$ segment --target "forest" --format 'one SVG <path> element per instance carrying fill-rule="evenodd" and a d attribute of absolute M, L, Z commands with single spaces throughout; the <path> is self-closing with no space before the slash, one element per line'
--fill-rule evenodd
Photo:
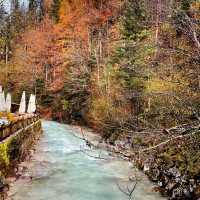
<path fill-rule="evenodd" d="M 4 87 L 6 92 L 12 93 L 13 102 L 19 102 L 23 91 L 36 95 L 38 111 L 43 118 L 69 124 L 76 124 L 89 127 L 99 133 L 109 144 L 114 145 L 116 141 L 131 137 L 131 144 L 133 149 L 138 149 L 138 146 L 150 148 L 168 139 L 170 144 L 152 153 L 158 164 L 170 168 L 172 163 L 179 168 L 180 172 L 189 174 L 190 178 L 199 177 L 200 171 L 199 160 L 200 150 L 199 145 L 200 137 L 180 140 L 172 140 L 177 133 L 186 134 L 196 131 L 199 135 L 200 105 L 200 0 L 30 0 L 23 2 L 19 0 L 11 0 L 9 6 L 5 0 L 0 0 L 0 84 Z M 139 168 L 144 167 L 144 162 L 141 162 L 141 155 L 134 154 Z M 151 156 L 143 151 L 142 160 L 148 160 Z M 193 194 L 193 199 L 200 197 L 200 192 Z M 168 189 L 169 196 L 173 196 L 172 190 Z M 151 171 L 149 178 L 155 177 Z M 144 136 L 144 132 L 149 133 Z"/>
<path fill-rule="evenodd" d="M 22 4 L 17 0 L 12 0 L 9 13 L 1 2 L 1 40 L 0 44 L 1 52 L 1 73 L 0 78 L 1 82 L 14 96 L 15 101 L 19 100 L 19 95 L 25 89 L 29 92 L 34 91 L 37 96 L 38 106 L 43 116 L 64 122 L 82 122 L 100 131 L 107 132 L 113 132 L 112 127 L 118 132 L 135 129 L 169 127 L 188 122 L 199 117 L 199 90 L 200 86 L 199 71 L 199 54 L 200 50 L 199 29 L 200 6 L 198 1 L 187 0 L 175 1 L 154 0 L 150 1 L 120 1 L 116 0 L 104 1 L 81 0 L 71 1 L 64 0 L 42 1 L 30 0 L 28 5 Z"/>

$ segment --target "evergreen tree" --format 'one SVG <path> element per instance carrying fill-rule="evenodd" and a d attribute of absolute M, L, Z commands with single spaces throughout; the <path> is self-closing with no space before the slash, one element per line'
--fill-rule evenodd
<path fill-rule="evenodd" d="M 38 15 L 37 13 L 38 17 L 38 19 L 40 22 L 43 18 L 45 14 L 44 7 L 44 1 L 43 0 L 39 0 L 38 3 Z"/>
<path fill-rule="evenodd" d="M 141 0 L 137 1 L 133 0 L 128 0 L 126 4 L 125 5 L 124 11 L 122 19 L 122 25 L 123 27 L 122 32 L 125 38 L 128 39 L 136 40 L 138 36 L 144 28 L 145 16 L 145 11 L 143 5 L 143 1 Z"/>
<path fill-rule="evenodd" d="M 44 4 L 43 0 L 29 0 L 29 4 L 28 8 L 29 14 L 29 24 L 35 24 L 39 22 L 43 19 L 44 13 Z"/>
<path fill-rule="evenodd" d="M 11 12 L 15 12 L 19 10 L 20 9 L 20 5 L 19 0 L 12 0 L 11 3 Z"/>
<path fill-rule="evenodd" d="M 15 35 L 19 34 L 22 30 L 24 26 L 22 25 L 23 23 L 23 11 L 21 9 L 19 0 L 12 0 L 11 5 L 11 11 L 10 16 L 12 27 L 12 31 L 14 36 Z"/>
<path fill-rule="evenodd" d="M 0 6 L 0 24 L 1 26 L 3 22 L 6 14 L 5 8 L 4 7 L 2 3 Z"/>
<path fill-rule="evenodd" d="M 177 34 L 177 36 L 181 35 L 185 32 L 186 33 L 188 29 L 188 25 L 187 20 L 191 17 L 190 14 L 190 9 L 192 2 L 195 2 L 192 0 L 181 0 L 179 8 L 176 3 L 174 5 L 172 18 L 172 22 L 176 30 Z"/>
<path fill-rule="evenodd" d="M 61 2 L 61 0 L 53 0 L 53 1 L 50 14 L 55 23 L 58 23 L 59 21 L 59 13 Z"/>
<path fill-rule="evenodd" d="M 147 36 L 147 31 L 148 26 L 146 18 L 146 12 L 143 0 L 128 0 L 125 5 L 124 10 L 122 14 L 122 34 L 124 41 L 125 46 L 118 49 L 117 53 L 117 57 L 120 56 L 118 61 L 120 66 L 119 73 L 119 78 L 122 82 L 122 87 L 124 91 L 127 91 L 127 95 L 131 95 L 129 94 L 132 93 L 138 94 L 143 92 L 145 88 L 146 74 L 145 76 L 146 63 L 141 62 L 137 52 L 142 42 Z M 140 102 L 136 96 L 131 99 L 131 103 L 137 113 L 139 113 L 139 104 L 142 103 L 142 99 L 140 99 Z M 146 50 L 144 48 L 144 53 Z"/>
<path fill-rule="evenodd" d="M 37 7 L 37 1 L 35 0 L 29 0 L 29 3 L 28 8 L 29 12 L 33 12 L 36 13 Z"/>
<path fill-rule="evenodd" d="M 5 43 L 5 29 L 4 31 L 5 22 L 6 14 L 3 4 L 0 6 L 0 51 L 1 53 L 0 60 L 4 59 L 4 55 Z"/>
<path fill-rule="evenodd" d="M 192 2 L 191 0 L 182 0 L 181 3 L 181 9 L 184 11 L 188 11 L 190 8 L 190 6 Z"/>
<path fill-rule="evenodd" d="M 14 36 L 12 29 L 12 26 L 11 21 L 9 16 L 4 19 L 4 24 L 1 31 L 1 35 L 3 47 L 3 58 L 5 61 L 6 64 L 9 59 L 10 54 L 9 53 L 11 50 L 11 42 Z"/>

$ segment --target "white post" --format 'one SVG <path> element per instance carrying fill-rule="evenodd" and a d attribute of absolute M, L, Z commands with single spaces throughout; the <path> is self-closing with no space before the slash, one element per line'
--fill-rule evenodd
<path fill-rule="evenodd" d="M 4 108 L 3 110 L 3 94 L 4 93 L 0 92 L 0 112 L 3 112 Z"/>
<path fill-rule="evenodd" d="M 24 114 L 26 111 L 26 99 L 25 92 L 24 90 L 21 98 L 21 100 L 19 110 L 19 114 Z"/>
<path fill-rule="evenodd" d="M 9 112 L 11 111 L 11 94 L 9 93 L 7 93 L 5 107 L 6 107 L 6 111 Z"/>
<path fill-rule="evenodd" d="M 35 95 L 31 94 L 30 97 L 27 111 L 29 113 L 34 113 L 36 110 L 35 97 Z"/>
<path fill-rule="evenodd" d="M 33 107 L 32 111 L 33 113 L 36 112 L 36 95 L 33 95 Z"/>
<path fill-rule="evenodd" d="M 0 112 L 5 112 L 6 111 L 5 98 L 4 91 L 2 92 L 0 92 Z"/>

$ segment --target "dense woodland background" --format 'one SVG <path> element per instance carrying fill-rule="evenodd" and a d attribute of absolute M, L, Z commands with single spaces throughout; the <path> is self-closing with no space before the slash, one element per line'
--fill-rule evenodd
<path fill-rule="evenodd" d="M 6 9 L 5 3 L 1 0 L 0 7 L 0 83 L 13 94 L 13 100 L 18 103 L 23 89 L 28 93 L 35 92 L 37 96 L 38 108 L 42 115 L 48 118 L 68 123 L 79 122 L 86 124 L 103 133 L 105 137 L 112 137 L 116 139 L 120 134 L 129 133 L 135 130 L 169 127 L 199 119 L 200 103 L 200 0 L 51 0 L 29 0 L 28 5 L 22 3 L 18 0 L 11 0 L 11 10 Z"/>

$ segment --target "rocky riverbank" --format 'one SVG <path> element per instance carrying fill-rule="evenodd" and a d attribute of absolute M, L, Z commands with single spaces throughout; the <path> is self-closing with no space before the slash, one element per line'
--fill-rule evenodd
<path fill-rule="evenodd" d="M 191 128 L 186 131 L 183 128 L 180 134 L 170 133 L 163 132 L 165 140 L 162 140 L 163 142 L 152 145 L 145 150 L 143 147 L 142 150 L 134 153 L 131 156 L 134 161 L 135 165 L 146 173 L 149 178 L 154 182 L 157 183 L 157 187 L 160 192 L 169 196 L 169 199 L 177 199 L 184 200 L 189 199 L 196 200 L 200 198 L 200 135 L 199 124 L 195 129 Z M 161 140 L 162 136 L 159 136 L 157 140 Z M 153 136 L 150 141 L 154 143 Z M 168 133 L 169 139 L 165 138 Z"/>
<path fill-rule="evenodd" d="M 134 160 L 136 165 L 145 172 L 152 181 L 157 183 L 160 192 L 169 196 L 169 199 L 177 199 L 184 200 L 189 199 L 196 200 L 200 198 L 200 136 L 200 131 L 193 135 L 173 140 L 168 143 L 153 150 L 148 152 L 144 152 L 136 154 Z"/>
<path fill-rule="evenodd" d="M 151 132 L 146 131 L 133 133 L 132 136 L 118 138 L 118 140 L 114 142 L 115 145 L 109 144 L 109 140 L 98 144 L 99 148 L 104 148 L 112 152 L 114 152 L 125 158 L 130 160 L 149 177 L 150 180 L 154 182 L 157 186 L 155 189 L 173 200 L 177 199 L 182 200 L 200 200 L 200 127 L 198 122 L 191 125 L 184 125 L 166 130 L 162 130 Z"/>

